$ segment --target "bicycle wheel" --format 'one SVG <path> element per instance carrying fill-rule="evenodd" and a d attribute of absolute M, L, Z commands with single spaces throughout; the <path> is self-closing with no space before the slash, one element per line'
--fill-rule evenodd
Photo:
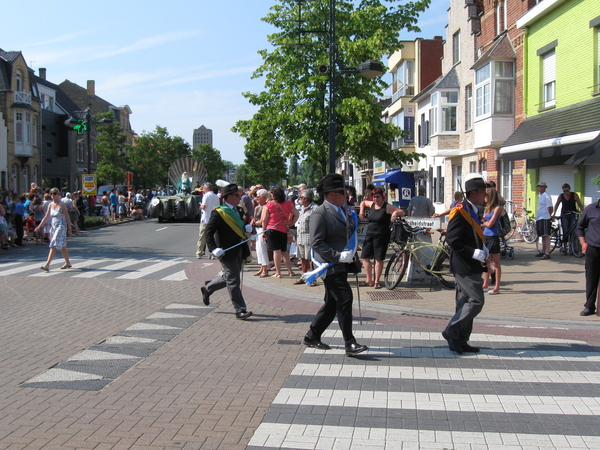
<path fill-rule="evenodd" d="M 561 241 L 559 235 L 558 237 L 558 232 L 557 228 L 552 227 L 551 229 L 550 236 L 550 242 L 549 253 L 551 253 L 559 246 Z M 536 237 L 536 247 L 538 251 L 538 252 L 542 252 L 542 239 Z M 537 232 L 536 235 L 537 237 Z"/>
<path fill-rule="evenodd" d="M 536 241 L 538 236 L 537 235 L 536 225 L 534 220 L 530 218 L 527 218 L 524 223 L 520 233 L 526 243 L 530 244 Z"/>
<path fill-rule="evenodd" d="M 513 236 L 517 227 L 517 224 L 516 219 L 512 218 L 510 221 L 510 231 L 504 236 L 507 241 Z"/>
<path fill-rule="evenodd" d="M 392 290 L 398 286 L 402 279 L 406 271 L 408 264 L 409 257 L 408 252 L 404 251 L 400 251 L 393 256 L 389 261 L 386 267 L 384 277 L 385 285 L 387 289 Z"/>
<path fill-rule="evenodd" d="M 575 232 L 571 232 L 569 244 L 574 256 L 578 258 L 580 258 L 584 256 L 581 245 L 580 241 Z"/>
<path fill-rule="evenodd" d="M 450 270 L 449 254 L 445 250 L 441 250 L 433 266 L 434 275 L 436 275 L 441 283 L 441 284 L 450 289 L 455 289 L 455 281 L 454 274 Z"/>

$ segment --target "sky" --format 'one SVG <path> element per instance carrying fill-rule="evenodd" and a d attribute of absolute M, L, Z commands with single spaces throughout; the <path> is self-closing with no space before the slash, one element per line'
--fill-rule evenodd
<path fill-rule="evenodd" d="M 251 118 L 257 109 L 242 96 L 243 91 L 260 92 L 263 88 L 263 80 L 250 78 L 262 61 L 257 51 L 270 48 L 266 36 L 277 30 L 260 20 L 277 0 L 234 0 L 227 2 L 200 0 L 173 0 L 169 2 L 152 0 L 104 0 L 100 2 L 48 2 L 44 0 L 29 0 L 24 8 L 24 2 L 3 2 L 0 24 L 0 48 L 6 51 L 21 51 L 31 69 L 47 68 L 47 81 L 58 84 L 67 79 L 85 88 L 88 80 L 95 80 L 96 94 L 116 106 L 128 105 L 132 109 L 131 124 L 136 133 L 153 132 L 157 126 L 166 127 L 171 136 L 180 136 L 191 144 L 194 129 L 203 125 L 213 130 L 213 146 L 219 150 L 223 159 L 239 164 L 244 162 L 244 139 L 230 130 L 238 120 Z M 432 0 L 431 7 L 419 18 L 420 34 L 400 32 L 400 39 L 431 38 L 435 35 L 445 36 L 445 28 L 450 0 Z"/>

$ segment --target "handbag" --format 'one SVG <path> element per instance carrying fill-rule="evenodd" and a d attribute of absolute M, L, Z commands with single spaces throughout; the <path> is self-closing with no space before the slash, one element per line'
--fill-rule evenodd
<path fill-rule="evenodd" d="M 293 242 L 293 235 L 291 231 L 291 228 L 288 221 L 285 217 L 278 203 L 274 201 L 274 203 L 278 210 L 286 227 L 287 231 L 287 243 L 290 244 Z"/>

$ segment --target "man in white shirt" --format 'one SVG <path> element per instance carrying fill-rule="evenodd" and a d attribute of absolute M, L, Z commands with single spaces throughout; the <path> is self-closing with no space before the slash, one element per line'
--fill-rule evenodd
<path fill-rule="evenodd" d="M 220 199 L 214 192 L 214 186 L 208 182 L 203 185 L 203 195 L 200 207 L 201 211 L 201 216 L 199 232 L 199 237 L 197 245 L 197 258 L 200 259 L 205 254 L 206 240 L 206 227 L 209 221 L 212 211 L 215 207 L 220 205 Z"/>
<path fill-rule="evenodd" d="M 546 182 L 538 182 L 537 187 L 539 193 L 538 204 L 536 212 L 536 225 L 538 237 L 542 237 L 542 251 L 535 255 L 535 256 L 545 260 L 550 259 L 550 242 L 551 220 L 553 209 L 552 200 L 550 194 L 546 192 L 547 186 Z"/>

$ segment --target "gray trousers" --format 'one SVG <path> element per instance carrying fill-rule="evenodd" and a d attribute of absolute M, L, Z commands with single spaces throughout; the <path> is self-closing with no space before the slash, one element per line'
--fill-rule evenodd
<path fill-rule="evenodd" d="M 461 344 L 467 343 L 470 337 L 472 331 L 474 318 L 481 312 L 484 304 L 484 299 L 483 282 L 481 274 L 463 275 L 459 274 L 455 274 L 456 290 L 456 307 L 455 314 L 449 322 L 445 330 L 449 337 L 456 340 Z"/>
<path fill-rule="evenodd" d="M 241 249 L 232 249 L 225 254 L 220 260 L 222 268 L 222 275 L 218 276 L 210 281 L 206 286 L 208 293 L 212 295 L 216 291 L 221 289 L 227 287 L 231 301 L 234 307 L 235 312 L 246 311 L 246 306 L 241 289 L 241 271 L 243 267 Z"/>

